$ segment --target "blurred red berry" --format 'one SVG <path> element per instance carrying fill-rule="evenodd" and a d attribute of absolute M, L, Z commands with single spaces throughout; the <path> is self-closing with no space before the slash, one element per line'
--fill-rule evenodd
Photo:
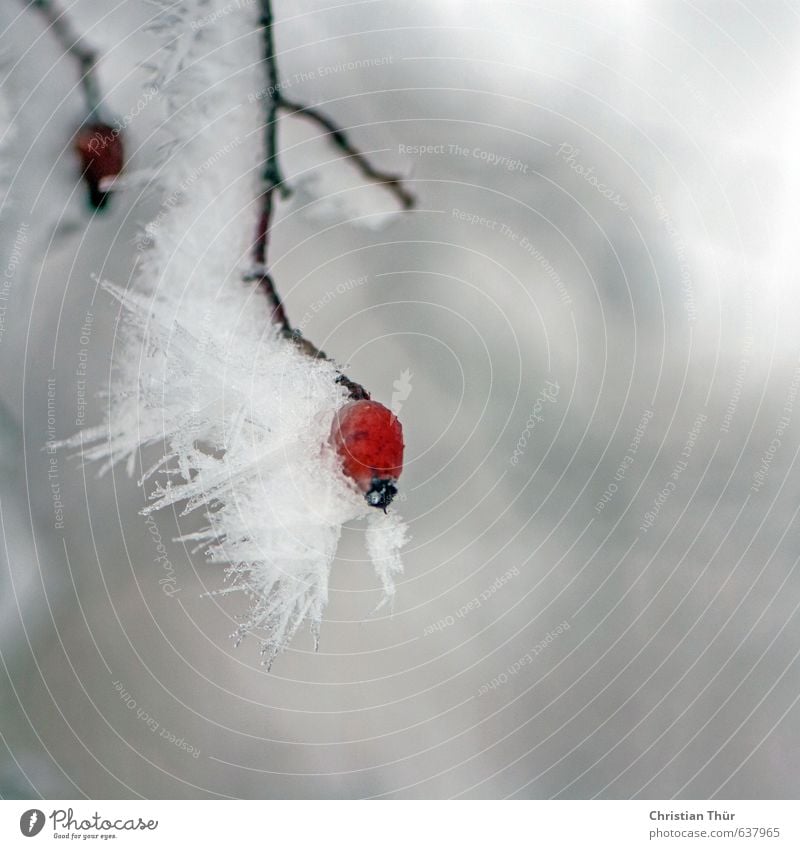
<path fill-rule="evenodd" d="M 96 122 L 83 125 L 76 135 L 74 144 L 81 161 L 82 173 L 88 184 L 90 204 L 96 209 L 102 209 L 107 203 L 111 185 L 122 169 L 124 162 L 124 150 L 120 130 L 106 124 Z"/>
<path fill-rule="evenodd" d="M 385 510 L 397 493 L 396 482 L 402 470 L 404 445 L 402 427 L 396 416 L 382 404 L 369 400 L 357 400 L 345 404 L 338 412 L 334 419 L 331 432 L 331 443 L 341 459 L 344 474 L 352 479 L 363 493 L 369 504 Z"/>

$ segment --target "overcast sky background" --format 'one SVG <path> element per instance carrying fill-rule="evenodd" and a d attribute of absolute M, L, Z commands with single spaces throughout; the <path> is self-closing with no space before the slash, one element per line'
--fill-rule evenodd
<path fill-rule="evenodd" d="M 336 5 L 275 0 L 280 71 L 285 94 L 322 106 L 383 166 L 406 174 L 419 200 L 414 212 L 386 217 L 392 202 L 375 187 L 363 188 L 308 125 L 282 120 L 285 169 L 299 191 L 279 208 L 272 249 L 273 272 L 296 324 L 387 405 L 404 370 L 412 375 L 401 413 L 408 451 L 399 507 L 413 532 L 393 611 L 371 615 L 380 592 L 364 551 L 362 525 L 345 530 L 318 654 L 304 632 L 266 674 L 254 642 L 232 647 L 238 600 L 200 597 L 222 577 L 173 538 L 201 522 L 166 510 L 154 516 L 172 568 L 168 575 L 140 509 L 143 493 L 121 468 L 101 478 L 63 449 L 56 456 L 64 529 L 54 513 L 48 453 L 48 389 L 56 438 L 71 436 L 77 415 L 76 370 L 86 350 L 89 424 L 100 424 L 117 326 L 117 305 L 96 288 L 96 276 L 130 285 L 143 226 L 157 215 L 161 199 L 125 189 L 107 216 L 90 219 L 69 144 L 82 112 L 73 69 L 36 15 L 9 1 L 0 10 L 0 150 L 5 198 L 0 219 L 6 313 L 0 340 L 0 792 L 5 797 L 575 797 L 792 798 L 800 792 L 797 474 L 800 369 L 798 269 L 800 11 L 789 2 L 364 2 Z M 112 108 L 125 122 L 132 169 L 152 166 L 165 113 L 158 95 L 141 101 L 156 40 L 147 30 L 150 3 L 77 0 L 70 15 L 105 56 L 99 71 Z"/>

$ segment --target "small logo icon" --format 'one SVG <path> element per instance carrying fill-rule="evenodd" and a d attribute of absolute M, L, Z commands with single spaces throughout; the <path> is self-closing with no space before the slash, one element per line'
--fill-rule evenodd
<path fill-rule="evenodd" d="M 391 411 L 397 416 L 403 406 L 403 402 L 407 400 L 411 393 L 412 388 L 411 381 L 413 374 L 406 368 L 400 375 L 398 379 L 393 382 L 393 387 L 394 391 L 391 398 L 390 407 Z"/>
<path fill-rule="evenodd" d="M 43 829 L 45 822 L 45 815 L 41 810 L 35 809 L 30 809 L 22 814 L 20 821 L 20 829 L 23 835 L 30 837 L 36 836 Z"/>

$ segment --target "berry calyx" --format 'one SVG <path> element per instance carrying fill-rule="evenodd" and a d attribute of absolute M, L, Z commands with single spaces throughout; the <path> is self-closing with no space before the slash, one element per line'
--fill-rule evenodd
<path fill-rule="evenodd" d="M 124 162 L 124 150 L 120 131 L 103 122 L 85 123 L 78 131 L 75 137 L 74 146 L 80 158 L 83 175 L 88 185 L 90 205 L 96 209 L 101 209 L 106 205 L 112 184 L 122 170 Z"/>
<path fill-rule="evenodd" d="M 354 481 L 370 505 L 385 510 L 397 493 L 396 482 L 402 470 L 404 444 L 401 424 L 395 415 L 382 404 L 371 400 L 356 400 L 345 404 L 337 413 L 332 424 L 331 443 L 340 457 L 344 474 Z"/>

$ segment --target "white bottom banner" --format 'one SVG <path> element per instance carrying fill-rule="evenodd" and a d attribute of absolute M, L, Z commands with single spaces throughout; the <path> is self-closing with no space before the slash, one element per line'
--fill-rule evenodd
<path fill-rule="evenodd" d="M 0 847 L 36 845 L 29 841 L 114 841 L 114 845 L 159 847 L 220 846 L 220 841 L 253 840 L 266 847 L 282 844 L 298 849 L 340 842 L 350 849 L 378 846 L 382 849 L 420 849 L 438 846 L 481 849 L 510 846 L 627 847 L 659 846 L 770 847 L 799 847 L 800 806 L 790 801 L 673 802 L 655 801 L 468 801 L 446 802 L 420 801 L 56 801 L 0 801 Z"/>

